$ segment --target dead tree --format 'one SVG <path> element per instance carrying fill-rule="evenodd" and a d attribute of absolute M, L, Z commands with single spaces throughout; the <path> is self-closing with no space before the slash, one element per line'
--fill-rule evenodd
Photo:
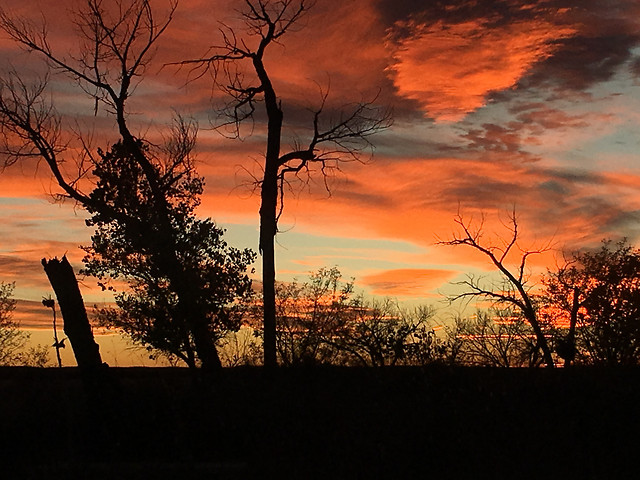
<path fill-rule="evenodd" d="M 531 292 L 527 270 L 527 262 L 530 256 L 550 250 L 550 244 L 535 250 L 522 250 L 518 244 L 519 234 L 517 217 L 514 209 L 510 215 L 507 227 L 511 235 L 506 239 L 499 239 L 500 245 L 488 245 L 483 242 L 483 220 L 476 229 L 459 214 L 455 217 L 455 223 L 461 228 L 461 233 L 454 235 L 452 240 L 439 242 L 440 244 L 452 246 L 465 245 L 471 247 L 485 256 L 502 277 L 503 282 L 499 285 L 491 284 L 487 287 L 482 279 L 471 276 L 459 284 L 467 288 L 466 292 L 453 296 L 452 302 L 461 298 L 476 297 L 485 298 L 499 305 L 516 307 L 531 326 L 535 334 L 537 342 L 536 349 L 542 351 L 544 361 L 547 367 L 554 368 L 554 362 L 548 342 L 538 317 L 536 302 Z M 519 260 L 515 271 L 507 266 L 508 257 L 515 251 L 519 251 Z"/>
<path fill-rule="evenodd" d="M 50 260 L 42 259 L 42 264 L 56 296 L 63 319 L 63 329 L 71 344 L 79 368 L 87 370 L 96 369 L 103 365 L 99 351 L 99 347 L 94 339 L 84 303 L 73 269 L 65 256 L 60 260 L 54 258 Z"/>
<path fill-rule="evenodd" d="M 290 178 L 309 174 L 315 165 L 324 177 L 331 169 L 338 169 L 341 161 L 360 160 L 363 154 L 372 149 L 369 137 L 391 126 L 390 110 L 375 106 L 376 99 L 354 103 L 343 108 L 328 119 L 325 110 L 328 92 L 322 90 L 320 106 L 310 112 L 309 137 L 306 143 L 296 142 L 291 150 L 283 151 L 282 144 L 285 113 L 265 60 L 265 54 L 272 45 L 280 43 L 283 36 L 296 27 L 312 4 L 309 0 L 245 0 L 242 15 L 245 31 L 239 32 L 224 24 L 220 27 L 221 43 L 210 48 L 208 54 L 198 59 L 179 62 L 182 66 L 189 65 L 197 78 L 208 72 L 212 74 L 215 86 L 232 98 L 224 111 L 229 120 L 224 124 L 234 126 L 234 135 L 240 136 L 239 126 L 244 120 L 252 119 L 258 103 L 263 102 L 267 120 L 267 136 L 262 178 L 255 180 L 261 191 L 259 247 L 262 258 L 263 303 L 264 307 L 264 362 L 266 367 L 277 366 L 276 341 L 275 258 L 274 242 L 278 229 L 278 222 L 284 206 L 284 188 Z M 244 76 L 243 68 L 252 73 Z"/>

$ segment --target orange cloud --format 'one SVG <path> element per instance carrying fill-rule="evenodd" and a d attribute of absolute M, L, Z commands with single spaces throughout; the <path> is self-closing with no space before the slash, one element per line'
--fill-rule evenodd
<path fill-rule="evenodd" d="M 430 25 L 411 21 L 398 21 L 389 33 L 387 43 L 393 59 L 389 72 L 400 95 L 418 101 L 427 115 L 439 121 L 450 122 L 460 120 L 467 114 L 485 105 L 491 93 L 512 88 L 535 64 L 551 56 L 556 48 L 553 42 L 572 35 L 576 31 L 568 27 L 560 27 L 542 19 L 524 20 L 489 28 L 487 19 L 475 19 L 460 23 L 449 24 L 441 20 Z M 402 38 L 397 38 L 400 31 L 409 32 Z"/>
<path fill-rule="evenodd" d="M 432 292 L 444 283 L 450 281 L 459 273 L 449 270 L 425 269 L 394 269 L 368 275 L 358 280 L 358 283 L 370 287 L 373 295 L 392 296 L 416 296 L 423 297 Z"/>

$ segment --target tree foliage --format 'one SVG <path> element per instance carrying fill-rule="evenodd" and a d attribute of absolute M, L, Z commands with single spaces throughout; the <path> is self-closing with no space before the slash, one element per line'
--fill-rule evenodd
<path fill-rule="evenodd" d="M 104 309 L 99 312 L 102 323 L 123 329 L 135 340 L 167 355 L 177 357 L 194 367 L 196 355 L 194 332 L 196 319 L 206 319 L 206 327 L 214 343 L 227 332 L 239 329 L 242 304 L 251 294 L 251 282 L 247 272 L 256 255 L 248 249 L 240 250 L 230 247 L 223 239 L 224 230 L 216 226 L 212 219 L 198 219 L 195 214 L 203 188 L 203 179 L 197 176 L 189 155 L 154 157 L 150 145 L 142 144 L 138 148 L 154 159 L 153 166 L 164 204 L 159 207 L 150 191 L 149 178 L 131 157 L 131 152 L 120 142 L 106 152 L 100 151 L 93 174 L 99 180 L 90 195 L 91 204 L 100 208 L 87 207 L 92 216 L 86 223 L 95 229 L 91 246 L 84 247 L 86 252 L 84 273 L 97 277 L 104 288 L 115 288 L 109 279 L 125 280 L 130 288 L 115 295 L 120 311 Z"/>
<path fill-rule="evenodd" d="M 342 282 L 339 270 L 334 268 L 323 268 L 309 275 L 309 280 L 301 283 L 296 280 L 290 283 L 279 283 L 276 287 L 276 317 L 277 321 L 276 344 L 278 355 L 281 363 L 288 366 L 303 364 L 318 364 L 329 363 L 335 360 L 335 349 L 331 346 L 335 336 L 340 334 L 347 319 L 347 311 L 350 307 L 353 290 L 353 282 Z"/>
<path fill-rule="evenodd" d="M 640 363 L 640 250 L 634 248 L 625 241 L 614 243 L 609 240 L 603 242 L 600 250 L 575 252 L 566 263 L 555 271 L 549 271 L 546 280 L 546 298 L 550 309 L 550 314 L 569 323 L 575 330 L 575 341 L 571 337 L 563 339 L 565 345 L 574 349 L 580 361 L 600 365 L 635 365 Z"/>
<path fill-rule="evenodd" d="M 27 347 L 27 343 L 29 339 L 29 333 L 19 330 L 19 323 L 13 319 L 13 314 L 16 304 L 16 300 L 12 298 L 14 287 L 13 283 L 0 282 L 0 366 L 31 366 L 40 367 L 45 366 L 48 361 L 48 353 L 46 347 L 42 346 L 31 347 Z"/>

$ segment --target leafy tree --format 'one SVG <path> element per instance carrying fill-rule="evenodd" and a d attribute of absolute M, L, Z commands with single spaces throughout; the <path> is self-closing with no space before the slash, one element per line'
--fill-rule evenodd
<path fill-rule="evenodd" d="M 13 311 L 15 310 L 16 302 L 12 297 L 15 284 L 0 282 L 0 366 L 17 366 L 19 365 L 40 367 L 45 366 L 48 361 L 48 353 L 46 347 L 39 345 L 39 346 L 27 348 L 27 343 L 29 339 L 29 333 L 20 330 L 18 322 L 13 320 Z"/>
<path fill-rule="evenodd" d="M 312 365 L 337 363 L 339 353 L 334 342 L 335 338 L 348 322 L 353 292 L 353 282 L 343 282 L 341 272 L 335 267 L 330 268 L 322 268 L 310 274 L 308 280 L 302 281 L 295 279 L 291 282 L 277 282 L 276 287 L 276 348 L 279 363 L 286 366 Z M 255 334 L 260 337 L 264 337 L 263 316 L 264 303 L 260 302 L 253 308 L 253 323 Z"/>
<path fill-rule="evenodd" d="M 205 57 L 179 63 L 183 65 L 192 65 L 198 76 L 212 72 L 215 85 L 232 99 L 224 111 L 238 136 L 241 122 L 253 118 L 258 103 L 263 102 L 267 120 L 266 150 L 262 178 L 255 180 L 261 192 L 259 247 L 262 258 L 262 267 L 264 339 L 264 362 L 267 367 L 277 366 L 275 239 L 278 229 L 278 222 L 284 206 L 284 188 L 290 180 L 307 176 L 315 171 L 323 176 L 339 167 L 340 162 L 359 160 L 364 153 L 372 148 L 369 137 L 391 125 L 390 112 L 375 106 L 373 102 L 358 102 L 328 116 L 325 110 L 328 92 L 321 92 L 320 106 L 310 113 L 308 142 L 294 139 L 294 147 L 287 151 L 282 148 L 285 119 L 285 110 L 276 85 L 272 81 L 266 59 L 268 50 L 274 45 L 280 44 L 287 33 L 295 29 L 313 3 L 308 0 L 245 0 L 242 15 L 245 30 L 240 32 L 225 24 L 219 29 L 222 35 L 221 45 L 211 48 Z"/>
<path fill-rule="evenodd" d="M 564 349 L 563 354 L 570 362 L 575 355 L 583 362 L 602 365 L 637 365 L 640 361 L 640 250 L 634 248 L 624 240 L 617 243 L 608 240 L 603 242 L 600 250 L 576 252 L 556 271 L 549 272 L 545 281 L 547 303 L 551 316 L 569 323 L 569 332 L 561 344 Z"/>
<path fill-rule="evenodd" d="M 99 151 L 100 157 L 95 163 L 94 176 L 99 180 L 90 195 L 91 201 L 88 211 L 93 215 L 87 224 L 95 229 L 91 246 L 84 247 L 86 252 L 84 273 L 96 276 L 106 289 L 110 278 L 127 281 L 130 289 L 116 294 L 116 302 L 121 311 L 102 309 L 99 315 L 102 322 L 122 329 L 135 340 L 163 353 L 183 360 L 191 367 L 195 366 L 199 331 L 205 329 L 207 337 L 216 342 L 228 331 L 238 331 L 243 303 L 251 294 L 251 281 L 247 274 L 248 266 L 256 259 L 253 251 L 230 248 L 223 239 L 223 231 L 210 219 L 198 219 L 194 213 L 203 190 L 203 180 L 196 175 L 191 158 L 166 152 L 164 157 L 155 159 L 156 177 L 165 205 L 159 207 L 150 191 L 149 178 L 131 157 L 131 153 L 121 141 L 106 152 Z M 152 155 L 149 145 L 141 144 L 139 148 L 148 156 Z"/>
<path fill-rule="evenodd" d="M 353 292 L 353 282 L 342 282 L 340 270 L 333 268 L 322 268 L 309 276 L 309 280 L 302 283 L 296 281 L 289 283 L 280 283 L 276 285 L 276 318 L 277 322 L 276 345 L 280 360 L 285 365 L 314 364 L 332 363 L 336 361 L 336 351 L 333 339 L 343 330 L 348 319 L 348 312 L 351 306 L 351 296 Z"/>

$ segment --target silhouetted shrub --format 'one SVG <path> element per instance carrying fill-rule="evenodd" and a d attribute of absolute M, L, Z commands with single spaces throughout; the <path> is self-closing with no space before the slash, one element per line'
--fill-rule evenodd
<path fill-rule="evenodd" d="M 48 356 L 47 347 L 40 345 L 33 347 L 27 347 L 27 343 L 29 339 L 29 333 L 19 330 L 19 323 L 13 319 L 13 312 L 17 303 L 12 297 L 14 287 L 14 283 L 8 283 L 0 282 L 0 366 L 29 366 L 42 367 L 46 365 L 48 361 Z"/>

